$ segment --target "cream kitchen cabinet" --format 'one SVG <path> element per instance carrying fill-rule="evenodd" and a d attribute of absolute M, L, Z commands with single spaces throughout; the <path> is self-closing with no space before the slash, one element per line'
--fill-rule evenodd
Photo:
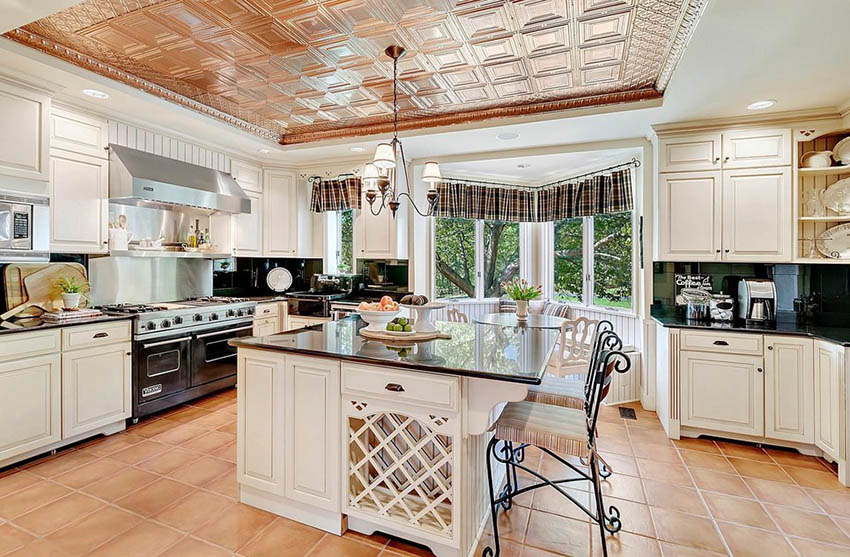
<path fill-rule="evenodd" d="M 659 178 L 658 228 L 658 259 L 664 261 L 718 261 L 722 259 L 722 174 L 718 171 L 662 174 Z"/>
<path fill-rule="evenodd" d="M 293 330 L 308 327 L 330 321 L 330 318 L 297 316 L 288 316 L 287 330 Z"/>
<path fill-rule="evenodd" d="M 814 443 L 814 392 L 813 357 L 814 341 L 809 338 L 784 335 L 765 335 L 764 379 L 765 391 L 764 401 L 765 419 L 765 438 L 776 439 L 810 444 Z"/>
<path fill-rule="evenodd" d="M 50 159 L 50 179 L 51 251 L 70 253 L 86 253 L 95 254 L 108 252 L 108 161 L 105 159 L 58 149 L 52 149 Z"/>
<path fill-rule="evenodd" d="M 263 172 L 262 167 L 251 163 L 234 159 L 231 159 L 231 164 L 230 173 L 237 182 L 244 190 L 256 193 L 263 193 Z"/>
<path fill-rule="evenodd" d="M 834 460 L 844 462 L 846 449 L 842 433 L 846 430 L 845 409 L 845 376 L 844 347 L 816 339 L 814 346 L 814 444 Z"/>
<path fill-rule="evenodd" d="M 266 257 L 294 257 L 298 254 L 299 226 L 299 207 L 296 175 L 294 171 L 266 170 L 265 175 L 264 202 L 263 209 L 265 217 L 263 235 L 263 252 Z"/>
<path fill-rule="evenodd" d="M 263 242 L 263 195 L 247 191 L 245 192 L 251 202 L 251 214 L 239 214 L 234 216 L 234 247 L 233 254 L 237 256 L 262 256 Z"/>
<path fill-rule="evenodd" d="M 388 208 L 384 208 L 377 216 L 373 215 L 365 198 L 365 189 L 363 190 L 362 208 L 355 217 L 354 224 L 354 243 L 355 257 L 361 259 L 407 259 L 408 255 L 407 226 L 407 217 L 408 205 L 406 201 L 402 201 L 395 217 Z"/>
<path fill-rule="evenodd" d="M 764 361 L 762 357 L 736 354 L 681 351 L 679 357 L 681 372 L 680 393 L 681 415 L 681 425 L 700 429 L 761 437 L 764 433 Z"/>
<path fill-rule="evenodd" d="M 0 175 L 10 176 L 46 182 L 49 178 L 49 130 L 50 97 L 42 92 L 0 78 L 0 121 L 4 122 L 0 136 Z"/>
<path fill-rule="evenodd" d="M 723 170 L 723 209 L 722 214 L 723 226 L 722 243 L 723 249 L 722 260 L 733 262 L 782 262 L 791 260 L 792 213 L 791 208 L 791 167 L 772 167 L 755 169 Z"/>
<path fill-rule="evenodd" d="M 278 317 L 273 317 L 262 319 L 255 319 L 253 325 L 252 336 L 259 337 L 272 335 L 280 332 L 279 321 Z"/>
<path fill-rule="evenodd" d="M 745 129 L 725 131 L 722 135 L 723 146 L 722 151 L 722 166 L 723 170 L 732 169 L 782 166 L 791 166 L 791 128 L 769 128 L 767 129 Z"/>
<path fill-rule="evenodd" d="M 78 113 L 74 111 L 58 107 L 53 105 L 50 112 L 50 150 L 59 149 L 98 158 L 108 158 L 108 152 L 106 148 L 109 142 L 107 120 Z"/>
<path fill-rule="evenodd" d="M 721 169 L 721 157 L 722 141 L 720 133 L 706 133 L 681 137 L 663 138 L 658 143 L 659 157 L 659 172 L 702 171 Z"/>

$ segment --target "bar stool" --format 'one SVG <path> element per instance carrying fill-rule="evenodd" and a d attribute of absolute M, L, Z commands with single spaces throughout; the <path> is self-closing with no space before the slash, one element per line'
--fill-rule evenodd
<path fill-rule="evenodd" d="M 574 503 L 600 527 L 603 555 L 607 557 L 606 533 L 616 533 L 621 529 L 620 512 L 615 506 L 605 507 L 600 484 L 599 461 L 596 444 L 596 426 L 601 402 L 608 393 L 613 372 L 627 372 L 631 363 L 621 350 L 622 342 L 614 331 L 604 331 L 596 337 L 590 360 L 588 396 L 583 409 L 578 409 L 526 401 L 508 403 L 492 428 L 494 435 L 487 446 L 487 472 L 495 550 L 488 546 L 482 553 L 482 557 L 497 557 L 501 554 L 498 532 L 498 512 L 500 508 L 509 508 L 514 496 L 548 485 Z M 534 446 L 578 475 L 554 480 L 545 477 L 524 465 L 520 456 L 528 446 Z M 595 510 L 588 509 L 561 487 L 564 483 L 588 481 L 592 487 L 595 504 Z M 493 484 L 493 460 L 505 465 L 508 472 L 507 483 L 513 482 L 515 487 L 504 490 L 496 497 Z M 540 481 L 521 488 L 516 487 L 516 471 L 517 467 Z M 589 463 L 588 471 L 582 470 L 557 453 L 574 456 Z M 497 446 L 500 442 L 504 444 L 500 450 Z"/>

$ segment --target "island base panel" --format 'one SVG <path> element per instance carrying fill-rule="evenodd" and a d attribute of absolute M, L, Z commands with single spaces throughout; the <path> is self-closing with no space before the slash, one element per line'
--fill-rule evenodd
<path fill-rule="evenodd" d="M 346 531 L 346 517 L 342 513 L 330 511 L 311 506 L 244 485 L 240 485 L 239 494 L 239 501 L 243 503 L 312 527 L 340 536 Z"/>

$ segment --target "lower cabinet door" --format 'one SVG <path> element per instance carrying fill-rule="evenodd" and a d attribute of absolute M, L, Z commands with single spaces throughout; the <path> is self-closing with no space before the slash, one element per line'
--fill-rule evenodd
<path fill-rule="evenodd" d="M 286 371 L 285 404 L 286 408 L 285 479 L 285 497 L 318 507 L 333 511 L 339 510 L 340 476 L 340 371 L 339 362 L 294 356 L 287 356 L 286 361 Z"/>
<path fill-rule="evenodd" d="M 266 336 L 278 333 L 278 325 L 279 321 L 277 317 L 270 318 L 254 321 L 252 335 L 255 336 Z"/>
<path fill-rule="evenodd" d="M 842 442 L 841 435 L 843 418 L 844 366 L 844 348 L 824 341 L 815 341 L 814 348 L 814 444 L 834 459 L 843 459 L 846 449 Z"/>
<path fill-rule="evenodd" d="M 63 439 L 76 436 L 130 417 L 132 412 L 132 348 L 129 342 L 62 353 L 62 361 Z"/>
<path fill-rule="evenodd" d="M 814 442 L 814 426 L 813 353 L 814 341 L 809 338 L 773 335 L 766 335 L 764 339 L 765 349 L 764 375 L 765 387 L 765 436 L 769 438 L 810 444 Z"/>
<path fill-rule="evenodd" d="M 756 356 L 680 351 L 681 384 L 680 389 L 681 425 L 717 431 L 759 436 L 764 435 L 764 387 L 763 358 Z"/>
<path fill-rule="evenodd" d="M 18 455 L 41 448 L 61 440 L 61 363 L 60 354 L 54 354 L 0 363 L 0 462 Z"/>
<path fill-rule="evenodd" d="M 284 411 L 285 377 L 284 354 L 249 350 L 240 350 L 238 358 L 237 385 L 238 427 L 237 442 L 237 480 L 241 484 L 280 495 L 284 495 Z"/>
<path fill-rule="evenodd" d="M 289 317 L 288 322 L 288 330 L 296 330 L 302 328 L 308 327 L 312 324 L 307 318 Z"/>

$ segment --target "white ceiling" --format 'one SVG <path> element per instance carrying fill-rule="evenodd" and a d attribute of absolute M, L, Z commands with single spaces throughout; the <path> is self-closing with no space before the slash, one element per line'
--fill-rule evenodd
<path fill-rule="evenodd" d="M 640 137 L 648 135 L 652 124 L 749 114 L 745 105 L 766 97 L 779 102 L 765 113 L 812 108 L 832 108 L 850 99 L 850 49 L 847 42 L 850 0 L 819 0 L 813 3 L 794 0 L 711 0 L 665 93 L 663 106 L 575 117 L 566 112 L 561 118 L 507 125 L 484 121 L 478 129 L 446 130 L 423 130 L 403 135 L 407 158 L 432 158 L 502 150 Z M 181 131 L 190 135 L 208 138 L 208 143 L 270 161 L 298 163 L 358 155 L 349 148 L 362 145 L 370 153 L 381 138 L 280 147 L 183 108 L 90 73 L 3 39 L 0 43 L 0 72 L 51 82 L 63 89 L 59 97 L 98 107 L 131 120 L 154 120 L 163 128 Z M 113 95 L 106 102 L 94 102 L 79 91 L 92 85 Z M 520 134 L 516 140 L 502 141 L 495 136 L 508 130 Z M 272 150 L 269 155 L 257 154 L 262 147 Z"/>
<path fill-rule="evenodd" d="M 0 0 L 0 33 L 4 33 L 11 30 L 71 6 L 79 2 L 81 0 Z"/>

